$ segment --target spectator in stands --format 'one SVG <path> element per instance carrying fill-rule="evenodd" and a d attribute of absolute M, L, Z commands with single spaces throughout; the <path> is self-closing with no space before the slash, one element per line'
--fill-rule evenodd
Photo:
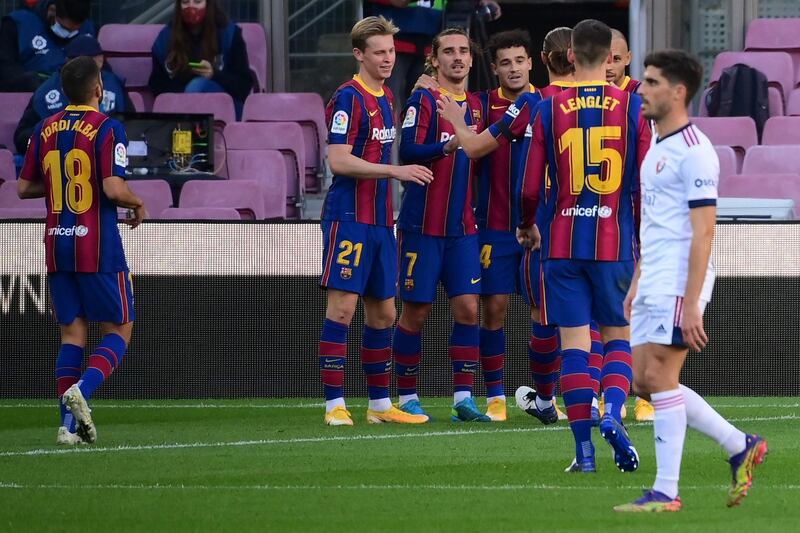
<path fill-rule="evenodd" d="M 396 61 L 392 75 L 386 82 L 398 102 L 403 102 L 409 96 L 416 81 L 423 72 L 426 58 L 430 50 L 433 37 L 441 31 L 443 26 L 443 13 L 449 0 L 429 0 L 425 1 L 399 0 L 365 0 L 365 15 L 385 16 L 401 29 L 395 37 Z M 493 19 L 499 18 L 501 9 L 495 0 L 478 0 L 477 3 L 490 9 Z"/>
<path fill-rule="evenodd" d="M 26 1 L 23 7 L 12 12 L 3 18 L 0 27 L 0 92 L 32 92 L 53 74 L 59 71 L 65 60 L 64 49 L 73 38 L 80 34 L 95 35 L 94 24 L 89 20 L 90 8 L 90 0 L 40 0 L 36 2 Z"/>
<path fill-rule="evenodd" d="M 124 89 L 124 81 L 114 74 L 105 63 L 103 52 L 97 39 L 89 35 L 81 35 L 72 40 L 65 50 L 66 57 L 70 59 L 82 56 L 91 56 L 101 70 L 101 78 L 103 85 L 103 97 L 100 103 L 100 111 L 106 114 L 134 110 L 133 105 Z M 18 154 L 25 154 L 28 140 L 35 126 L 39 121 L 64 109 L 67 104 L 67 100 L 62 90 L 60 72 L 55 74 L 37 89 L 32 96 L 14 134 L 14 141 Z"/>
<path fill-rule="evenodd" d="M 227 17 L 216 0 L 175 0 L 173 21 L 164 27 L 153 45 L 153 69 L 149 82 L 150 89 L 156 95 L 167 92 L 225 92 L 231 95 L 234 101 L 238 120 L 241 116 L 244 101 L 256 82 L 250 70 L 245 43 L 240 28 Z"/>

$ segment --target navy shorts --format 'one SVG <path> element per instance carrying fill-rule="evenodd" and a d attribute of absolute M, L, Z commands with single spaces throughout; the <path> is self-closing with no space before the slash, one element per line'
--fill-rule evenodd
<path fill-rule="evenodd" d="M 520 270 L 524 249 L 517 240 L 514 232 L 491 230 L 482 230 L 479 235 L 481 274 L 481 295 L 510 294 L 519 293 L 521 285 Z"/>
<path fill-rule="evenodd" d="M 441 281 L 449 298 L 466 294 L 481 294 L 481 267 L 479 259 L 478 234 L 453 237 L 438 237 L 403 231 L 399 231 L 400 264 L 400 295 L 403 300 L 414 302 L 424 302 L 429 303 L 435 301 L 437 284 Z"/>
<path fill-rule="evenodd" d="M 48 274 L 48 282 L 53 307 L 57 322 L 61 325 L 69 325 L 78 317 L 83 317 L 89 321 L 106 322 L 117 324 L 122 324 L 134 321 L 135 317 L 132 283 L 132 277 L 129 271 L 109 273 L 88 273 L 58 272 Z"/>
<path fill-rule="evenodd" d="M 322 221 L 323 241 L 323 271 L 320 281 L 320 286 L 358 294 L 382 300 L 395 297 L 397 289 L 397 246 L 392 227 L 380 226 L 349 221 Z"/>
<path fill-rule="evenodd" d="M 543 282 L 541 294 L 542 306 L 542 322 L 547 324 L 568 327 L 588 325 L 594 319 L 602 326 L 628 326 L 628 321 L 624 318 L 623 303 L 631 282 L 634 269 L 634 261 L 603 261 L 551 259 L 542 262 Z"/>

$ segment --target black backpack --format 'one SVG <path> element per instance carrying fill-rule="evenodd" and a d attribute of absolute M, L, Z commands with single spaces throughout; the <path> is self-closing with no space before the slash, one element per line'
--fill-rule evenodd
<path fill-rule="evenodd" d="M 725 116 L 751 116 L 755 122 L 759 139 L 761 138 L 764 125 L 769 116 L 768 84 L 766 76 L 761 71 L 744 64 L 736 64 L 723 70 L 718 83 L 706 94 L 706 106 L 710 117 Z"/>

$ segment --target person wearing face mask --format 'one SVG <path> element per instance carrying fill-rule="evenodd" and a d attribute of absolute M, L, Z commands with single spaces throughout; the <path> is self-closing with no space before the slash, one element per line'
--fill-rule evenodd
<path fill-rule="evenodd" d="M 124 80 L 117 76 L 105 62 L 103 51 L 97 39 L 88 35 L 81 35 L 72 40 L 65 50 L 65 54 L 68 59 L 84 56 L 92 57 L 100 70 L 103 92 L 99 107 L 100 112 L 108 115 L 119 112 L 133 111 L 134 107 L 124 88 Z M 61 75 L 59 71 L 39 87 L 32 96 L 14 133 L 14 141 L 18 154 L 25 154 L 28 140 L 36 124 L 43 119 L 61 111 L 69 104 L 63 92 Z"/>
<path fill-rule="evenodd" d="M 175 0 L 175 9 L 172 22 L 163 28 L 152 47 L 153 69 L 149 82 L 150 89 L 156 95 L 167 92 L 227 92 L 234 100 L 238 119 L 240 119 L 244 101 L 254 85 L 254 77 L 250 70 L 247 52 L 240 28 L 228 19 L 216 0 Z"/>
<path fill-rule="evenodd" d="M 32 92 L 52 75 L 60 70 L 66 59 L 64 50 L 71 40 L 80 34 L 95 35 L 95 28 L 90 18 L 90 0 L 40 0 L 33 2 L 27 0 L 21 8 L 12 12 L 3 18 L 0 27 L 0 92 Z"/>

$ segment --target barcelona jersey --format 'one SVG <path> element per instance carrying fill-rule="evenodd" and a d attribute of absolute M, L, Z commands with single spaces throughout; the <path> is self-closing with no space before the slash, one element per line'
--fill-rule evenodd
<path fill-rule="evenodd" d="M 633 79 L 626 75 L 619 84 L 619 88 L 627 92 L 632 93 L 636 93 L 638 88 L 642 83 L 638 80 Z"/>
<path fill-rule="evenodd" d="M 639 191 L 639 168 L 650 142 L 650 130 L 640 111 L 641 98 L 603 82 L 578 83 L 539 104 L 533 128 L 533 140 L 523 179 L 522 224 L 525 228 L 538 221 L 542 238 L 542 259 L 576 259 L 602 261 L 622 261 L 635 259 L 635 212 Z M 548 171 L 551 186 L 545 193 L 543 186 Z"/>
<path fill-rule="evenodd" d="M 370 163 L 387 164 L 391 163 L 391 148 L 396 135 L 393 116 L 393 97 L 391 91 L 385 87 L 378 92 L 368 88 L 358 76 L 338 87 L 327 106 L 326 113 L 329 145 L 342 144 L 352 146 L 351 154 Z M 333 221 L 350 221 L 383 226 L 392 226 L 394 222 L 389 178 L 371 179 L 357 179 L 347 176 L 335 175 L 326 197 L 322 212 L 322 219 Z"/>
<path fill-rule="evenodd" d="M 476 234 L 477 230 L 472 205 L 472 178 L 475 165 L 460 148 L 448 155 L 444 155 L 444 147 L 455 132 L 451 124 L 439 117 L 436 111 L 436 100 L 443 92 L 420 89 L 413 93 L 406 105 L 402 127 L 402 141 L 399 155 L 404 162 L 425 165 L 432 169 L 434 180 L 425 186 L 407 182 L 397 225 L 399 229 L 431 236 L 459 236 Z M 485 119 L 481 102 L 476 95 L 469 93 L 463 97 L 452 96 L 463 107 L 466 124 L 478 133 L 483 129 Z"/>
<path fill-rule="evenodd" d="M 117 224 L 117 208 L 103 193 L 102 180 L 113 175 L 124 179 L 127 162 L 127 140 L 122 124 L 89 106 L 67 106 L 65 110 L 43 120 L 34 129 L 25 158 L 20 178 L 31 181 L 45 181 L 47 215 L 45 236 L 47 272 L 80 272 L 84 273 L 119 272 L 128 270 Z"/>

